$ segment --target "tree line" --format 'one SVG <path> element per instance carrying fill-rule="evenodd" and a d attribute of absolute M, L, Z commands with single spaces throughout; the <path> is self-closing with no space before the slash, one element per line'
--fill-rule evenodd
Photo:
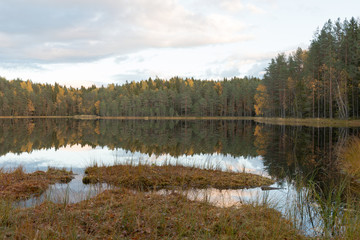
<path fill-rule="evenodd" d="M 0 115 L 5 116 L 61 116 L 84 115 L 113 116 L 234 116 L 254 116 L 254 94 L 261 79 L 255 78 L 238 78 L 226 79 L 222 81 L 186 79 L 175 77 L 166 81 L 158 78 L 154 80 L 150 79 L 137 82 L 132 82 L 121 85 L 110 84 L 106 87 L 97 88 L 97 86 L 76 88 L 61 86 L 56 83 L 55 85 L 34 83 L 29 80 L 25 81 L 18 79 L 10 81 L 0 77 Z"/>
<path fill-rule="evenodd" d="M 342 22 L 338 19 L 335 23 L 330 20 L 325 24 L 321 30 L 317 30 L 308 50 L 303 50 L 300 48 L 295 52 L 287 56 L 283 53 L 272 59 L 267 68 L 262 82 L 258 87 L 255 97 L 256 103 L 255 108 L 257 115 L 276 117 L 285 117 L 340 118 L 344 119 L 351 118 L 359 118 L 360 54 L 360 25 L 358 20 L 351 18 L 350 21 L 346 20 Z"/>

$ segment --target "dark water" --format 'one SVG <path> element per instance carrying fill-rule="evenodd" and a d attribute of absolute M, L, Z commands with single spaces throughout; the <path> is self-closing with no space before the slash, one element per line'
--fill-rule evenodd
<path fill-rule="evenodd" d="M 41 119 L 18 119 L 14 120 L 0 120 L 0 167 L 7 169 L 22 165 L 27 171 L 42 170 L 49 166 L 70 168 L 79 175 L 68 185 L 55 185 L 42 198 L 51 197 L 60 201 L 75 202 L 92 196 L 107 186 L 97 186 L 95 191 L 80 183 L 84 168 L 95 163 L 109 165 L 116 163 L 138 163 L 163 164 L 168 163 L 195 166 L 203 168 L 214 168 L 251 172 L 271 177 L 277 182 L 273 187 L 280 188 L 277 190 L 252 189 L 221 191 L 213 189 L 191 192 L 190 198 L 205 197 L 225 206 L 248 201 L 274 201 L 277 208 L 284 212 L 285 207 L 302 192 L 307 179 L 325 184 L 329 181 L 335 181 L 339 176 L 337 159 L 339 152 L 350 136 L 359 134 L 359 128 L 319 128 L 296 126 L 297 127 L 259 124 L 252 121 L 182 121 L 108 120 L 91 121 L 59 119 L 48 120 Z M 26 206 L 34 204 L 28 201 L 21 204 Z M 305 228 L 312 228 L 304 219 Z M 315 168 L 320 170 L 314 173 Z M 58 192 L 64 193 L 58 196 Z"/>

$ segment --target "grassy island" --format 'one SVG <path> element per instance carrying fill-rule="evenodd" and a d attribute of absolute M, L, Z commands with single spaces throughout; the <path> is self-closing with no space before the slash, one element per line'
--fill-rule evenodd
<path fill-rule="evenodd" d="M 115 165 L 117 166 L 101 167 L 88 167 L 85 171 L 86 175 L 83 179 L 83 183 L 93 183 L 102 182 L 118 186 L 137 189 L 157 189 L 173 187 L 188 188 L 207 188 L 211 187 L 219 189 L 235 189 L 256 187 L 272 185 L 274 181 L 268 178 L 253 174 L 247 173 L 226 172 L 218 170 L 208 170 L 191 167 L 164 165 L 165 166 L 147 165 L 139 165 L 135 166 L 129 165 Z"/>
<path fill-rule="evenodd" d="M 70 182 L 73 178 L 73 173 L 62 169 L 49 168 L 46 172 L 42 171 L 38 171 L 31 173 L 25 173 L 22 167 L 19 167 L 13 171 L 9 172 L 4 171 L 0 169 L 0 199 L 7 199 L 14 200 L 25 199 L 30 197 L 34 195 L 38 195 L 44 192 L 48 188 L 50 184 L 59 183 L 66 183 Z"/>

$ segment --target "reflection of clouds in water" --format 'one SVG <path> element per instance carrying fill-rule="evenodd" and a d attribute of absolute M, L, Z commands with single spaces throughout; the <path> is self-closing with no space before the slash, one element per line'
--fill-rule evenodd
<path fill-rule="evenodd" d="M 250 199 L 255 199 L 260 197 L 261 192 L 261 188 L 247 189 L 223 190 L 212 188 L 207 189 L 198 189 L 180 192 L 185 195 L 186 195 L 188 199 L 198 201 L 202 201 L 206 200 L 213 205 L 221 207 L 239 206 L 250 201 Z"/>
<path fill-rule="evenodd" d="M 92 198 L 107 189 L 111 189 L 111 187 L 106 184 L 90 184 L 86 185 L 82 183 L 83 175 L 75 175 L 73 180 L 66 184 L 60 184 L 58 183 L 50 186 L 44 193 L 39 196 L 36 196 L 29 199 L 19 201 L 15 203 L 15 206 L 20 207 L 29 207 L 33 206 L 38 205 L 45 201 L 45 200 L 50 201 L 57 203 L 75 203 Z"/>
<path fill-rule="evenodd" d="M 183 194 L 191 200 L 202 201 L 206 201 L 216 206 L 222 207 L 241 206 L 241 204 L 247 204 L 262 205 L 264 204 L 279 211 L 286 217 L 289 213 L 291 218 L 296 218 L 302 222 L 297 227 L 310 235 L 315 233 L 316 229 L 313 229 L 312 221 L 317 227 L 321 222 L 320 221 L 319 216 L 313 215 L 315 214 L 313 206 L 308 206 L 310 207 L 306 210 L 310 212 L 305 213 L 299 210 L 299 198 L 304 193 L 296 191 L 296 188 L 292 185 L 286 184 L 282 186 L 276 183 L 270 187 L 276 188 L 273 190 L 262 190 L 261 188 L 220 190 L 212 188 L 206 189 L 194 189 L 186 191 L 179 191 L 179 193 Z M 171 191 L 162 190 L 159 194 L 166 194 Z"/>
<path fill-rule="evenodd" d="M 184 195 L 191 200 L 202 201 L 206 201 L 216 206 L 223 207 L 239 206 L 242 204 L 252 204 L 250 203 L 258 204 L 265 203 L 265 202 L 271 206 L 274 205 L 278 210 L 283 211 L 294 199 L 294 189 L 288 188 L 279 189 L 275 190 L 269 190 L 267 191 L 263 190 L 259 187 L 255 188 L 245 189 L 229 189 L 221 190 L 213 188 L 203 189 L 196 189 L 176 191 Z M 160 190 L 159 193 L 162 194 L 166 194 L 171 193 L 171 190 Z M 277 188 L 279 187 L 276 183 L 271 187 Z"/>
<path fill-rule="evenodd" d="M 176 165 L 178 164 L 188 166 L 192 166 L 204 168 L 228 170 L 240 172 L 242 171 L 260 174 L 264 174 L 264 166 L 261 157 L 250 158 L 252 157 L 245 158 L 241 156 L 237 157 L 217 153 L 213 154 L 199 154 L 191 156 L 184 155 L 177 157 L 173 157 L 168 154 L 165 154 L 157 156 L 153 154 L 148 158 L 143 159 L 139 159 L 141 163 L 155 164 L 159 165 L 168 164 Z"/>
<path fill-rule="evenodd" d="M 254 158 L 250 157 L 245 158 L 243 157 L 233 157 L 230 155 L 226 155 L 224 156 L 223 157 L 223 161 L 227 164 L 229 169 L 235 171 L 241 172 L 242 171 L 259 174 L 263 174 L 264 173 L 264 169 L 263 160 L 261 156 L 255 157 Z"/>
<path fill-rule="evenodd" d="M 105 164 L 103 165 L 113 164 L 116 158 L 114 156 L 113 151 L 105 147 L 103 148 L 99 147 L 93 148 L 89 146 L 74 145 L 68 146 L 61 148 L 57 149 L 53 148 L 44 150 L 35 150 L 30 153 L 25 153 L 17 154 L 9 153 L 5 155 L 0 157 L 0 167 L 8 168 L 12 168 L 21 165 L 27 170 L 34 169 L 41 169 L 45 168 L 49 166 L 63 168 L 61 167 L 70 168 L 84 168 L 98 162 L 99 165 Z M 128 158 L 132 157 L 133 154 L 127 152 L 126 157 Z"/>
<path fill-rule="evenodd" d="M 137 152 L 133 153 L 127 150 L 121 149 L 110 150 L 106 147 L 92 147 L 88 145 L 83 146 L 79 145 L 71 145 L 57 149 L 53 148 L 49 149 L 35 150 L 30 153 L 25 152 L 20 154 L 9 153 L 0 157 L 0 167 L 9 168 L 13 168 L 20 165 L 29 171 L 39 169 L 44 169 L 49 166 L 62 168 L 83 169 L 88 166 L 96 164 L 100 165 L 127 164 L 127 163 L 136 164 L 140 163 L 145 164 L 155 164 L 160 165 L 167 164 L 191 166 L 206 168 L 215 168 L 225 170 L 241 171 L 252 172 L 262 174 L 264 170 L 264 166 L 261 157 L 250 158 L 238 157 L 216 153 L 212 154 L 199 154 L 190 156 L 184 155 L 177 157 L 173 157 L 169 154 L 156 155 L 154 154 L 150 155 Z"/>

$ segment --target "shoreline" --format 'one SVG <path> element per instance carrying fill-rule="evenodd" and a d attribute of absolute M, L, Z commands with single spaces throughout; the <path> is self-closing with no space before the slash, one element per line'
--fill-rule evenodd
<path fill-rule="evenodd" d="M 204 117 L 198 116 L 191 116 L 183 117 L 179 116 L 175 117 L 165 116 L 159 117 L 155 116 L 140 117 L 142 116 L 107 116 L 85 115 L 77 115 L 73 116 L 0 116 L 0 119 L 65 119 L 88 120 L 251 120 L 259 123 L 275 125 L 301 126 L 314 127 L 360 127 L 360 119 L 355 119 L 347 120 L 339 119 L 317 118 L 287 118 L 253 117 L 233 117 L 229 116 L 225 117 L 214 117 L 208 116 Z"/>

